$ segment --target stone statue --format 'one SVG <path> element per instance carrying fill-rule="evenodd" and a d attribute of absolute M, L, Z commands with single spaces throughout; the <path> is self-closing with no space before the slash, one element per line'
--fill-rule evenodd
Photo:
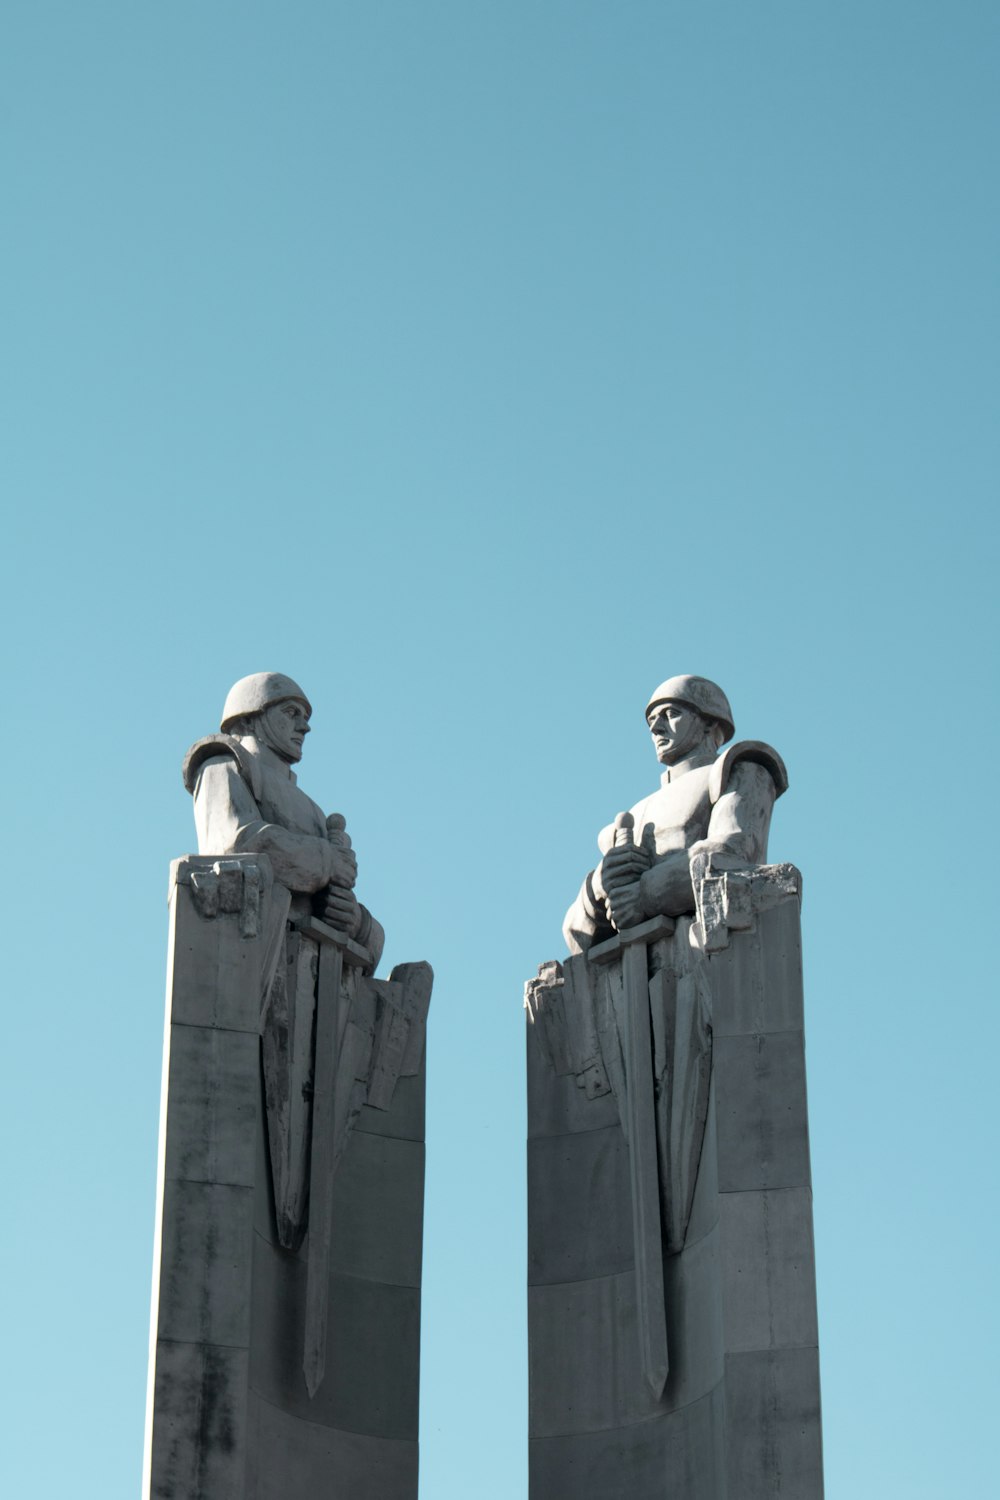
<path fill-rule="evenodd" d="M 358 864 L 341 814 L 327 816 L 299 787 L 292 766 L 301 760 L 304 738 L 310 732 L 311 704 L 302 689 L 283 673 L 263 672 L 244 677 L 231 688 L 224 706 L 219 733 L 197 741 L 184 760 L 184 781 L 193 798 L 200 853 L 216 855 L 257 853 L 268 855 L 275 881 L 270 950 L 265 975 L 263 1057 L 277 1228 L 281 1245 L 295 1249 L 306 1229 L 311 1101 L 314 1083 L 313 1039 L 319 954 L 317 942 L 302 931 L 302 920 L 315 916 L 367 949 L 372 959 L 362 972 L 373 973 L 385 942 L 383 928 L 353 894 Z"/>
<path fill-rule="evenodd" d="M 764 863 L 773 802 L 788 786 L 782 758 L 768 745 L 753 741 L 737 742 L 720 756 L 719 749 L 735 734 L 731 709 L 722 688 L 702 677 L 685 675 L 669 678 L 654 691 L 646 707 L 646 719 L 663 772 L 660 787 L 603 830 L 598 839 L 602 861 L 588 876 L 566 917 L 563 931 L 571 953 L 581 953 L 619 931 L 658 915 L 681 916 L 696 911 L 695 884 L 710 864 L 719 869 L 728 860 L 744 866 Z"/>
<path fill-rule="evenodd" d="M 328 815 L 299 788 L 295 775 L 313 710 L 300 685 L 281 673 L 245 676 L 227 695 L 219 731 L 198 741 L 184 759 L 183 780 L 193 799 L 199 851 L 171 862 L 167 997 L 144 1483 L 145 1500 L 378 1495 L 381 1500 L 417 1500 L 426 1022 L 434 975 L 426 961 L 395 964 L 387 979 L 375 977 L 384 944 L 383 929 L 355 894 L 357 860 L 341 814 Z"/>
<path fill-rule="evenodd" d="M 383 929 L 353 895 L 357 866 L 343 819 L 336 813 L 326 819 L 318 806 L 299 789 L 292 767 L 301 759 L 304 738 L 310 731 L 311 705 L 300 687 L 290 678 L 278 673 L 256 673 L 239 680 L 229 692 L 222 712 L 221 733 L 199 740 L 188 753 L 184 769 L 185 783 L 193 795 L 200 852 L 215 854 L 258 852 L 268 854 L 277 880 L 290 891 L 290 919 L 314 912 L 373 951 L 376 964 L 384 942 Z"/>
<path fill-rule="evenodd" d="M 645 715 L 663 771 L 660 787 L 614 820 L 599 836 L 600 859 L 564 919 L 569 958 L 543 963 L 524 989 L 528 1024 L 528 1212 L 531 1500 L 608 1500 L 608 1496 L 756 1500 L 779 1493 L 820 1500 L 822 1492 L 817 1346 L 805 1088 L 799 912 L 801 877 L 793 865 L 765 863 L 772 806 L 788 785 L 782 758 L 767 744 L 733 740 L 734 718 L 723 690 L 701 676 L 670 677 L 652 693 Z"/>

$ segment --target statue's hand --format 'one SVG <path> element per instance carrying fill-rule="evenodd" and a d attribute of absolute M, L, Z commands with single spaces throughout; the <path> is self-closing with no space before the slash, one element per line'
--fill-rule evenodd
<path fill-rule="evenodd" d="M 344 932 L 349 936 L 354 936 L 358 929 L 361 919 L 361 909 L 352 891 L 332 884 L 325 893 L 325 903 L 322 915 L 324 921 L 334 928 Z"/>
<path fill-rule="evenodd" d="M 339 848 L 334 845 L 332 853 L 331 884 L 335 886 L 349 889 L 354 886 L 357 876 L 357 863 L 356 856 L 351 848 Z"/>
<path fill-rule="evenodd" d="M 645 914 L 642 903 L 640 879 L 636 878 L 627 884 L 620 884 L 607 893 L 607 904 L 613 925 L 619 931 L 637 925 L 644 920 Z"/>
<path fill-rule="evenodd" d="M 612 847 L 604 857 L 597 873 L 599 885 L 606 897 L 610 900 L 614 892 L 625 889 L 633 885 L 652 864 L 654 852 L 651 825 L 647 824 L 643 831 L 642 841 L 638 844 L 631 842 Z"/>

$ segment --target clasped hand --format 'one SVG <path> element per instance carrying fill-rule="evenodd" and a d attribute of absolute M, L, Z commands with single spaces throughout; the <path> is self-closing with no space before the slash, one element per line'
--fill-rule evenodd
<path fill-rule="evenodd" d="M 641 877 L 653 864 L 653 850 L 646 826 L 641 844 L 630 843 L 614 847 L 604 856 L 598 872 L 599 881 L 604 893 L 608 912 L 614 927 L 619 931 L 638 924 L 646 915 L 642 902 Z"/>
<path fill-rule="evenodd" d="M 338 815 L 332 815 L 328 822 L 330 842 L 333 846 L 332 879 L 325 892 L 323 914 L 323 921 L 352 937 L 357 932 L 361 919 L 361 910 L 352 889 L 357 877 L 357 865 L 356 856 L 350 845 L 350 839 L 343 830 L 343 819 Z"/>

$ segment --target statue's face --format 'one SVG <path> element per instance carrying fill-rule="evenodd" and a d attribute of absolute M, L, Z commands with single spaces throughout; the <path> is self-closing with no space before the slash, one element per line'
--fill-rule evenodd
<path fill-rule="evenodd" d="M 707 727 L 705 719 L 694 709 L 685 704 L 673 701 L 666 701 L 650 706 L 647 717 L 659 763 L 669 766 L 682 761 L 701 746 L 705 738 Z"/>
<path fill-rule="evenodd" d="M 258 715 L 256 727 L 257 737 L 289 764 L 297 762 L 302 758 L 304 737 L 310 732 L 309 713 L 300 701 L 289 699 L 269 706 Z"/>

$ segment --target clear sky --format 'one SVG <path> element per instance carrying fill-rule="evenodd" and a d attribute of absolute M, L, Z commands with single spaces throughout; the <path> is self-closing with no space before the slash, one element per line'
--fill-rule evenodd
<path fill-rule="evenodd" d="M 388 928 L 387 961 L 428 957 L 437 973 L 430 1037 L 422 1414 L 423 1500 L 526 1500 L 525 1212 L 522 981 L 562 949 L 559 924 L 605 823 L 657 781 L 641 711 L 652 686 L 673 672 L 702 672 L 728 689 L 741 735 L 773 741 L 791 771 L 770 850 L 804 869 L 808 1052 L 828 1493 L 832 1500 L 985 1497 L 995 1484 L 997 1047 L 993 773 L 998 473 L 1000 8 L 993 0 L 601 0 L 169 0 L 8 0 L 0 30 L 3 585 L 8 721 L 3 891 L 7 992 L 2 1053 L 7 1222 L 3 1233 L 0 1490 L 13 1497 L 128 1500 L 138 1491 L 143 1421 L 169 862 L 195 842 L 179 764 L 190 741 L 214 729 L 226 688 L 247 671 L 281 669 L 302 681 L 317 709 L 300 780 L 321 805 L 345 812 L 360 855 L 359 892 Z"/>

